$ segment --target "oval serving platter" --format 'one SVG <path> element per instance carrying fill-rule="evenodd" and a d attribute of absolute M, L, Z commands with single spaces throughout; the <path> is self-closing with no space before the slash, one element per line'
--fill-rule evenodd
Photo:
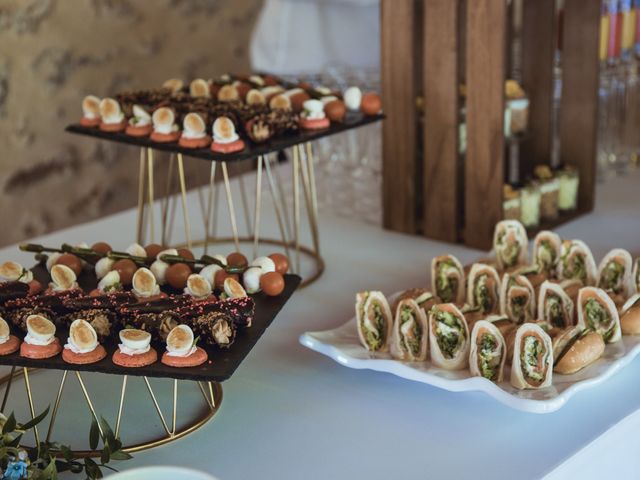
<path fill-rule="evenodd" d="M 614 344 L 608 344 L 602 357 L 591 365 L 572 375 L 562 375 L 554 373 L 552 386 L 537 390 L 519 390 L 509 385 L 510 365 L 505 365 L 504 381 L 496 384 L 484 378 L 471 376 L 469 370 L 449 371 L 433 367 L 430 361 L 422 362 L 403 362 L 394 359 L 387 353 L 373 353 L 366 350 L 360 343 L 357 332 L 356 318 L 354 317 L 341 326 L 330 330 L 304 333 L 300 338 L 300 343 L 310 349 L 327 356 L 347 367 L 357 369 L 366 369 L 390 373 L 406 379 L 427 384 L 453 392 L 482 391 L 508 407 L 526 412 L 543 414 L 556 411 L 563 407 L 575 393 L 594 387 L 604 381 L 633 360 L 640 351 L 640 337 L 623 336 L 621 341 Z M 398 293 L 389 297 L 390 304 Z"/>

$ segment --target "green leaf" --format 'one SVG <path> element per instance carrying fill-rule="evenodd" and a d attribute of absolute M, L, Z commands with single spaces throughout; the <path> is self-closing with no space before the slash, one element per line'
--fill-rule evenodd
<path fill-rule="evenodd" d="M 61 451 L 65 460 L 69 461 L 73 459 L 73 455 L 71 450 L 68 446 L 62 445 L 60 447 L 60 451 Z"/>
<path fill-rule="evenodd" d="M 118 450 L 111 453 L 111 459 L 116 460 L 127 460 L 133 458 L 130 454 L 121 450 Z"/>
<path fill-rule="evenodd" d="M 7 446 L 12 447 L 16 447 L 16 448 L 20 445 L 21 437 L 22 439 L 22 434 L 19 434 L 9 442 L 6 443 Z"/>
<path fill-rule="evenodd" d="M 7 419 L 3 427 L 2 432 L 4 434 L 9 433 L 14 431 L 17 425 L 15 417 L 13 411 Z"/>
<path fill-rule="evenodd" d="M 101 456 L 101 463 L 105 464 L 109 462 L 111 453 L 108 445 L 104 445 L 106 446 L 102 449 Z"/>
<path fill-rule="evenodd" d="M 82 464 L 78 463 L 71 464 L 69 469 L 72 473 L 77 474 L 82 472 L 84 468 Z"/>
<path fill-rule="evenodd" d="M 85 472 L 88 478 L 92 479 L 101 478 L 102 475 L 98 466 L 92 459 L 88 457 L 84 459 L 85 468 Z"/>
<path fill-rule="evenodd" d="M 90 429 L 89 441 L 90 449 L 92 450 L 96 450 L 98 445 L 100 436 L 100 432 L 98 424 L 95 418 L 93 418 Z"/>
<path fill-rule="evenodd" d="M 100 422 L 100 423 L 102 427 L 102 431 L 104 436 L 103 440 L 107 441 L 111 445 L 115 444 L 115 436 L 111 428 L 107 422 L 103 417 L 101 417 Z"/>
<path fill-rule="evenodd" d="M 49 411 L 49 407 L 47 407 L 43 412 L 28 422 L 20 426 L 21 431 L 22 430 L 28 430 L 38 424 L 47 416 Z"/>
<path fill-rule="evenodd" d="M 57 472 L 55 459 L 54 457 L 50 457 L 49 463 L 46 468 L 42 471 L 42 477 L 45 479 L 49 479 L 53 480 L 57 479 Z"/>

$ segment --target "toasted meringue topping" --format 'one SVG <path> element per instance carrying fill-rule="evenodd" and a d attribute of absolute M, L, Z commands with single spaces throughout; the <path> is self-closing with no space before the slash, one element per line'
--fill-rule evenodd
<path fill-rule="evenodd" d="M 70 326 L 69 336 L 64 348 L 68 349 L 75 353 L 81 354 L 93 351 L 98 345 L 97 334 L 94 328 L 86 321 L 82 319 L 75 319 Z"/>
<path fill-rule="evenodd" d="M 182 136 L 186 138 L 202 138 L 206 136 L 206 125 L 202 117 L 197 113 L 189 113 L 184 117 L 183 124 L 183 131 Z"/>
<path fill-rule="evenodd" d="M 0 344 L 7 342 L 10 336 L 10 329 L 8 324 L 4 318 L 0 317 Z"/>
<path fill-rule="evenodd" d="M 269 103 L 269 107 L 274 110 L 280 110 L 284 111 L 291 110 L 291 101 L 289 97 L 282 94 L 278 94 L 271 99 Z"/>
<path fill-rule="evenodd" d="M 111 291 L 119 290 L 121 285 L 120 280 L 120 276 L 118 271 L 109 271 L 99 282 L 97 288 L 101 291 L 107 293 Z"/>
<path fill-rule="evenodd" d="M 237 89 L 234 85 L 224 85 L 219 89 L 217 96 L 219 101 L 224 102 L 229 102 L 234 101 L 239 99 L 239 95 Z"/>
<path fill-rule="evenodd" d="M 191 355 L 197 349 L 194 343 L 194 335 L 192 329 L 186 325 L 178 325 L 171 330 L 166 339 L 167 349 L 168 355 L 173 356 L 178 356 L 183 357 Z"/>
<path fill-rule="evenodd" d="M 88 119 L 95 119 L 100 117 L 100 99 L 93 95 L 89 95 L 84 98 L 82 102 L 82 106 L 83 116 Z"/>
<path fill-rule="evenodd" d="M 24 341 L 29 344 L 42 346 L 51 344 L 55 339 L 56 326 L 48 319 L 41 315 L 29 315 L 26 320 L 27 332 Z"/>
<path fill-rule="evenodd" d="M 190 95 L 193 97 L 202 97 L 209 98 L 210 94 L 209 86 L 207 81 L 203 79 L 196 79 L 191 82 L 190 87 Z"/>
<path fill-rule="evenodd" d="M 178 127 L 175 123 L 175 114 L 170 108 L 166 107 L 161 107 L 153 112 L 152 118 L 154 129 L 157 132 L 163 134 L 168 134 L 177 131 Z"/>
<path fill-rule="evenodd" d="M 246 292 L 240 283 L 233 278 L 227 277 L 224 282 L 224 291 L 228 297 L 233 298 L 242 298 L 247 296 Z"/>
<path fill-rule="evenodd" d="M 173 78 L 165 81 L 162 85 L 163 88 L 167 88 L 171 90 L 173 92 L 171 93 L 176 93 L 182 89 L 184 85 L 184 83 L 181 79 Z"/>
<path fill-rule="evenodd" d="M 324 107 L 323 103 L 319 100 L 312 99 L 304 102 L 303 105 L 305 118 L 310 119 L 320 119 L 325 118 Z"/>
<path fill-rule="evenodd" d="M 281 95 L 283 95 L 289 98 L 293 97 L 295 95 L 302 93 L 304 93 L 304 89 L 297 87 L 295 88 L 293 88 L 286 91 Z"/>
<path fill-rule="evenodd" d="M 33 277 L 31 272 L 26 270 L 22 265 L 16 262 L 8 261 L 0 264 L 0 282 L 17 281 L 19 280 L 28 282 L 32 280 Z M 30 277 L 28 279 L 25 277 Z"/>
<path fill-rule="evenodd" d="M 252 89 L 247 93 L 246 98 L 246 103 L 249 105 L 264 105 L 266 102 L 265 96 L 257 89 Z"/>
<path fill-rule="evenodd" d="M 187 280 L 187 285 L 184 290 L 184 293 L 198 299 L 205 298 L 210 296 L 212 292 L 212 288 L 210 282 L 206 278 L 199 274 L 191 274 Z"/>
<path fill-rule="evenodd" d="M 121 342 L 118 346 L 120 351 L 124 354 L 131 355 L 144 354 L 150 350 L 151 335 L 145 331 L 137 329 L 124 329 L 119 332 L 119 337 Z"/>
<path fill-rule="evenodd" d="M 75 272 L 66 265 L 58 264 L 52 267 L 50 275 L 53 282 L 49 285 L 52 290 L 57 291 L 62 291 L 72 289 L 78 287 L 76 282 L 77 278 Z"/>
<path fill-rule="evenodd" d="M 143 267 L 137 270 L 133 276 L 132 283 L 134 293 L 139 297 L 150 297 L 158 295 L 161 292 L 153 272 L 147 268 Z"/>
<path fill-rule="evenodd" d="M 235 126 L 231 120 L 227 117 L 218 117 L 213 124 L 213 135 L 215 143 L 230 143 L 238 140 L 239 138 L 238 134 L 236 133 Z"/>
<path fill-rule="evenodd" d="M 135 126 L 145 126 L 151 124 L 151 117 L 147 111 L 143 107 L 139 105 L 133 105 L 133 117 L 129 119 L 129 124 Z"/>
<path fill-rule="evenodd" d="M 319 100 L 322 102 L 323 106 L 325 106 L 329 103 L 338 99 L 337 97 L 333 95 L 328 95 L 330 96 L 324 96 Z"/>
<path fill-rule="evenodd" d="M 106 124 L 115 124 L 120 123 L 124 120 L 124 115 L 121 110 L 119 103 L 115 100 L 111 98 L 105 98 L 100 101 L 99 110 L 102 122 Z"/>
<path fill-rule="evenodd" d="M 280 86 L 269 86 L 261 89 L 260 92 L 266 97 L 270 97 L 280 93 L 284 92 L 284 88 Z"/>
<path fill-rule="evenodd" d="M 315 90 L 319 93 L 324 96 L 332 94 L 331 93 L 331 89 L 325 86 L 320 85 L 315 88 Z"/>

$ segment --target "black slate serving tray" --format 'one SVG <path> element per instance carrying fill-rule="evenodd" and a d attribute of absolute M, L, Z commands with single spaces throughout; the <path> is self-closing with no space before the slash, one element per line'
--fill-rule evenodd
<path fill-rule="evenodd" d="M 298 275 L 286 274 L 285 279 L 285 288 L 282 294 L 276 297 L 269 297 L 262 293 L 251 295 L 255 303 L 255 313 L 251 327 L 238 329 L 235 341 L 228 350 L 214 347 L 206 347 L 210 360 L 197 367 L 183 368 L 170 367 L 159 362 L 165 347 L 152 344 L 158 353 L 158 361 L 150 366 L 138 368 L 124 368 L 112 363 L 111 357 L 118 347 L 116 338 L 102 344 L 109 354 L 98 363 L 86 365 L 76 365 L 65 362 L 60 354 L 53 358 L 37 360 L 21 357 L 19 352 L 10 355 L 0 356 L 0 365 L 4 365 L 48 369 L 94 372 L 112 374 L 168 378 L 185 380 L 222 382 L 230 377 L 249 353 L 297 288 L 301 280 Z M 95 277 L 84 271 L 77 280 L 86 292 L 95 287 Z M 35 276 L 45 287 L 50 280 L 47 272 L 43 265 L 39 264 L 32 269 Z M 63 345 L 66 341 L 66 333 L 58 332 L 57 336 Z M 20 339 L 24 335 L 19 334 Z"/>
<path fill-rule="evenodd" d="M 367 116 L 357 112 L 348 112 L 343 123 L 331 123 L 330 128 L 314 131 L 303 131 L 293 134 L 283 135 L 261 144 L 255 144 L 246 140 L 247 146 L 243 151 L 229 154 L 214 153 L 209 148 L 199 149 L 191 149 L 180 147 L 177 142 L 173 143 L 158 143 L 151 140 L 147 137 L 137 138 L 121 133 L 113 133 L 105 132 L 93 127 L 84 127 L 78 124 L 67 126 L 65 130 L 71 133 L 85 135 L 100 139 L 108 140 L 131 145 L 184 154 L 184 155 L 205 160 L 230 162 L 254 158 L 258 156 L 280 151 L 298 144 L 303 143 L 339 133 L 379 121 L 386 117 L 382 114 Z"/>

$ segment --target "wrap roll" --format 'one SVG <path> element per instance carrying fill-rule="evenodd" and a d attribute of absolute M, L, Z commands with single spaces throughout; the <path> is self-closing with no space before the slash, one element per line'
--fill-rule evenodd
<path fill-rule="evenodd" d="M 187 319 L 183 319 L 185 324 L 187 324 L 206 344 L 223 348 L 229 348 L 233 343 L 236 337 L 237 327 L 232 318 L 228 315 L 220 311 L 212 311 Z"/>
<path fill-rule="evenodd" d="M 574 304 L 561 285 L 546 280 L 541 286 L 538 299 L 538 316 L 541 321 L 548 322 L 552 327 L 559 328 L 566 328 L 575 325 Z"/>
<path fill-rule="evenodd" d="M 591 330 L 584 329 L 581 325 L 577 325 L 564 330 L 553 338 L 554 366 L 554 372 L 562 374 L 572 374 L 584 368 L 599 359 L 605 351 L 605 344 L 601 335 Z"/>
<path fill-rule="evenodd" d="M 583 286 L 592 286 L 596 284 L 597 272 L 595 261 L 592 253 L 588 246 L 580 240 L 567 240 L 562 243 L 560 263 L 559 264 L 559 278 L 562 280 L 571 280 L 576 279 L 582 282 Z"/>
<path fill-rule="evenodd" d="M 547 387 L 552 384 L 553 350 L 551 338 L 539 325 L 527 323 L 520 326 L 515 335 L 513 356 L 510 381 L 512 386 L 519 389 L 537 389 Z"/>
<path fill-rule="evenodd" d="M 479 320 L 474 326 L 471 335 L 469 363 L 471 374 L 475 376 L 481 376 L 495 382 L 501 382 L 503 379 L 503 373 L 507 350 L 505 341 L 501 332 L 493 323 L 485 320 Z"/>
<path fill-rule="evenodd" d="M 393 324 L 392 315 L 387 300 L 381 292 L 377 291 L 359 292 L 356 297 L 356 313 L 358 334 L 362 344 L 367 350 L 375 352 L 388 352 L 390 340 Z"/>
<path fill-rule="evenodd" d="M 484 314 L 498 313 L 500 309 L 500 279 L 495 268 L 481 263 L 476 263 L 471 266 L 467 287 L 467 303 L 472 307 L 479 307 L 481 312 Z"/>
<path fill-rule="evenodd" d="M 431 266 L 431 287 L 440 301 L 444 303 L 454 303 L 460 305 L 464 304 L 464 296 L 465 276 L 463 267 L 456 257 L 452 255 L 442 255 L 432 259 Z"/>
<path fill-rule="evenodd" d="M 507 316 L 513 323 L 520 324 L 533 320 L 535 316 L 536 305 L 535 294 L 533 287 L 527 278 L 522 275 L 514 275 L 504 274 L 501 281 L 500 306 L 500 313 Z"/>
<path fill-rule="evenodd" d="M 428 353 L 428 323 L 426 313 L 418 304 L 415 300 L 409 298 L 401 300 L 397 307 L 394 322 L 390 348 L 391 355 L 396 359 L 410 361 L 426 361 Z"/>
<path fill-rule="evenodd" d="M 459 370 L 467 367 L 469 354 L 469 330 L 464 317 L 460 310 L 452 303 L 434 305 L 429 314 L 429 345 L 431 360 L 434 366 L 449 370 Z"/>
<path fill-rule="evenodd" d="M 536 236 L 533 245 L 533 263 L 538 266 L 540 272 L 544 274 L 549 279 L 553 279 L 558 278 L 559 262 L 560 263 L 562 243 L 559 235 L 552 231 L 542 230 Z"/>
<path fill-rule="evenodd" d="M 632 276 L 634 287 L 636 293 L 640 293 L 640 258 L 636 258 L 634 264 Z"/>
<path fill-rule="evenodd" d="M 640 294 L 635 294 L 626 301 L 620 312 L 620 322 L 623 335 L 640 335 Z"/>
<path fill-rule="evenodd" d="M 585 328 L 591 329 L 602 335 L 605 343 L 613 343 L 621 340 L 621 329 L 618 311 L 613 301 L 604 290 L 594 287 L 584 287 L 579 291 L 578 298 L 578 324 Z"/>
<path fill-rule="evenodd" d="M 391 310 L 393 312 L 397 312 L 398 307 L 401 302 L 406 299 L 413 299 L 425 314 L 425 318 L 432 306 L 438 303 L 434 295 L 429 290 L 418 288 L 417 288 L 407 290 L 398 296 L 393 303 Z"/>
<path fill-rule="evenodd" d="M 499 271 L 504 271 L 511 268 L 527 264 L 528 252 L 528 240 L 525 228 L 518 220 L 502 220 L 496 224 L 494 231 L 493 244 Z"/>
<path fill-rule="evenodd" d="M 633 260 L 630 253 L 624 249 L 616 248 L 607 253 L 598 266 L 597 282 L 597 286 L 602 289 L 615 295 L 622 296 L 623 300 L 622 303 L 634 293 L 633 274 Z"/>

